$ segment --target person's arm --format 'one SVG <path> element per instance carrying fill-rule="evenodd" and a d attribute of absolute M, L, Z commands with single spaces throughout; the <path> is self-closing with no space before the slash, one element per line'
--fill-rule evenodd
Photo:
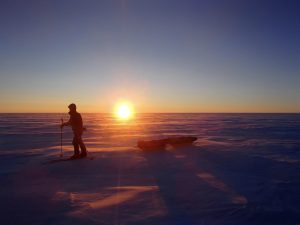
<path fill-rule="evenodd" d="M 60 127 L 61 127 L 61 129 L 65 126 L 70 126 L 71 124 L 71 117 L 68 122 L 62 123 Z"/>

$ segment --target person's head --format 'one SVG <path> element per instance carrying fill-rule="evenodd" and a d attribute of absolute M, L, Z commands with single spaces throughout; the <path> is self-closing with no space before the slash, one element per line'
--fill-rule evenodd
<path fill-rule="evenodd" d="M 71 103 L 68 107 L 71 113 L 72 112 L 76 112 L 76 105 L 73 103 Z"/>

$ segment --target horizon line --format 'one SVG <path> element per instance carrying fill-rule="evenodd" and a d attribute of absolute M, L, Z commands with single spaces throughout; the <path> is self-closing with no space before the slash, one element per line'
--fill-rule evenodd
<path fill-rule="evenodd" d="M 134 114 L 300 114 L 300 110 L 299 112 L 140 112 Z M 0 114 L 66 114 L 69 112 L 0 112 Z M 81 112 L 79 113 L 86 114 L 115 114 L 112 112 Z"/>

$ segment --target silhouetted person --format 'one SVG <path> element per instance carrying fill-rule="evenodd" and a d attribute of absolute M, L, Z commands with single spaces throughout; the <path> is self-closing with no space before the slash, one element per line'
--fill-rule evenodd
<path fill-rule="evenodd" d="M 85 128 L 83 127 L 83 123 L 81 115 L 76 110 L 76 105 L 73 103 L 68 106 L 69 110 L 69 113 L 70 117 L 69 121 L 61 124 L 61 128 L 63 128 L 65 126 L 71 126 L 73 131 L 74 136 L 73 137 L 73 141 L 72 143 L 74 147 L 74 155 L 70 158 L 75 158 L 86 157 L 87 155 L 87 153 L 85 145 L 82 139 L 82 135 Z M 79 148 L 80 146 L 81 152 L 80 154 Z"/>

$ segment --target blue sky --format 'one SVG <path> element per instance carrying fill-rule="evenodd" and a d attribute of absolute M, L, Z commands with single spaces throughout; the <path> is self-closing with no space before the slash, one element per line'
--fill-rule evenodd
<path fill-rule="evenodd" d="M 123 99 L 132 102 L 140 112 L 300 112 L 300 43 L 300 1 L 251 1 L 151 0 L 108 0 L 104 1 L 78 0 L 9 1 L 0 2 L 0 112 L 62 112 L 71 101 L 77 103 L 83 112 L 110 112 L 115 103 Z"/>

